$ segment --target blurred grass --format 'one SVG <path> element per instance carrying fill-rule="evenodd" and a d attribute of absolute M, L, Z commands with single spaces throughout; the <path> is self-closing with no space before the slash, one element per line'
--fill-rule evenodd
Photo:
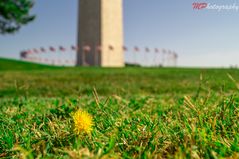
<path fill-rule="evenodd" d="M 51 69 L 55 68 L 55 69 L 58 67 L 51 66 L 40 64 L 35 64 L 28 62 L 22 61 L 11 59 L 1 58 L 0 56 L 0 71 L 22 70 L 28 70 L 45 69 Z"/>
<path fill-rule="evenodd" d="M 239 78 L 239 71 L 235 69 L 203 69 L 181 68 L 134 68 L 130 67 L 121 69 L 105 68 L 75 68 L 51 67 L 13 61 L 16 68 L 10 64 L 1 64 L 2 60 L 0 60 L 0 157 L 13 158 L 117 158 L 239 158 L 239 137 L 238 133 L 239 127 L 239 95 L 237 85 Z M 93 116 L 95 124 L 92 134 L 78 136 L 73 133 L 73 129 L 71 113 L 80 108 L 86 110 Z"/>
<path fill-rule="evenodd" d="M 229 73 L 234 79 L 239 79 L 239 71 L 235 69 L 201 69 L 179 68 L 131 68 L 131 67 L 122 69 L 104 68 L 65 68 L 51 67 L 39 65 L 33 66 L 35 64 L 23 63 L 25 64 L 19 63 L 20 64 L 15 64 L 16 70 L 13 69 L 13 64 L 11 71 L 2 67 L 0 73 L 0 97 L 10 97 L 15 96 L 34 97 L 38 96 L 43 97 L 76 96 L 91 94 L 94 86 L 100 95 L 108 95 L 115 94 L 124 96 L 141 95 L 154 95 L 167 94 L 180 95 L 196 93 L 201 83 L 203 83 L 206 90 L 211 89 L 209 90 L 228 92 L 236 91 L 238 89 L 228 76 Z M 200 88 L 200 91 L 204 91 L 204 88 Z M 200 76 L 202 76 L 202 80 L 200 80 Z M 19 68 L 24 68 L 20 70 Z"/>

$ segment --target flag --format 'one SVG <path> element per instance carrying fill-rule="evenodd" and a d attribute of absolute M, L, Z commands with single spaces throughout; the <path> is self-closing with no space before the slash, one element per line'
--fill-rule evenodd
<path fill-rule="evenodd" d="M 145 50 L 145 52 L 149 53 L 150 51 L 150 49 L 146 47 Z"/>
<path fill-rule="evenodd" d="M 27 52 L 25 51 L 21 51 L 20 54 L 21 59 L 22 58 L 26 58 L 27 56 Z"/>
<path fill-rule="evenodd" d="M 40 49 L 41 52 L 46 52 L 46 51 L 42 46 Z"/>
<path fill-rule="evenodd" d="M 77 47 L 73 45 L 71 46 L 71 50 L 77 50 Z"/>
<path fill-rule="evenodd" d="M 54 47 L 50 46 L 49 49 L 51 52 L 55 52 L 56 51 Z"/>
<path fill-rule="evenodd" d="M 102 50 L 101 46 L 99 45 L 96 46 L 96 51 L 98 52 Z"/>
<path fill-rule="evenodd" d="M 123 46 L 123 51 L 126 51 L 124 52 L 128 51 L 128 48 L 126 46 Z"/>
<path fill-rule="evenodd" d="M 59 46 L 59 50 L 63 52 L 67 51 L 66 50 L 63 46 Z"/>
<path fill-rule="evenodd" d="M 155 53 L 159 53 L 159 49 L 157 48 L 155 48 Z"/>
<path fill-rule="evenodd" d="M 32 50 L 27 50 L 27 54 L 32 54 L 33 53 Z"/>
<path fill-rule="evenodd" d="M 141 50 L 139 48 L 135 46 L 134 49 L 135 52 L 139 52 Z"/>
<path fill-rule="evenodd" d="M 109 45 L 109 50 L 112 50 L 110 51 L 114 50 L 114 47 L 112 45 Z"/>
<path fill-rule="evenodd" d="M 87 52 L 91 51 L 91 47 L 87 45 L 86 44 L 83 48 L 84 51 Z"/>
<path fill-rule="evenodd" d="M 34 47 L 33 52 L 37 54 L 38 52 L 39 51 L 35 48 Z"/>

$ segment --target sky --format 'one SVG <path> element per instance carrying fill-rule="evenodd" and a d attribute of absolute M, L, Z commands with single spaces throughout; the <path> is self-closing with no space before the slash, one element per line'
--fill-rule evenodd
<path fill-rule="evenodd" d="M 124 16 L 124 44 L 132 49 L 134 46 L 154 48 L 156 47 L 174 50 L 178 53 L 178 66 L 209 67 L 226 67 L 239 65 L 239 10 L 232 9 L 218 11 L 214 9 L 205 9 L 199 10 L 193 9 L 192 4 L 199 1 L 193 0 L 176 1 L 174 0 L 123 0 Z M 19 51 L 34 48 L 63 45 L 64 46 L 69 46 L 76 44 L 77 34 L 77 20 L 78 0 L 37 0 L 31 13 L 37 16 L 35 21 L 26 26 L 22 27 L 20 31 L 12 35 L 0 35 L 0 57 L 19 58 Z M 239 0 L 203 0 L 209 5 L 226 6 L 230 5 L 239 6 Z M 130 54 L 125 57 L 130 59 Z"/>

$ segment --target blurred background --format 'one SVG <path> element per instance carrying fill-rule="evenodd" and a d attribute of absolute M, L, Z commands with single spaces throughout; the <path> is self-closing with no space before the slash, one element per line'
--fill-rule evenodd
<path fill-rule="evenodd" d="M 135 1 L 131 0 L 124 0 L 123 9 L 124 7 L 124 42 L 128 49 L 125 55 L 126 62 L 134 61 L 136 57 L 140 63 L 146 66 L 152 64 L 159 65 L 163 57 L 156 57 L 155 54 L 148 54 L 146 58 L 144 54 L 139 54 L 135 57 L 134 52 L 134 47 L 136 46 L 143 50 L 148 47 L 151 51 L 155 48 L 164 49 L 177 52 L 178 56 L 177 62 L 177 66 L 200 67 L 236 67 L 239 63 L 238 59 L 239 57 L 239 20 L 239 12 L 235 10 L 224 10 L 220 11 L 214 10 L 197 10 L 193 9 L 192 4 L 196 1 L 190 0 L 185 1 L 161 0 L 151 0 L 153 1 L 139 0 Z M 19 59 L 19 53 L 23 50 L 44 47 L 48 48 L 51 46 L 57 47 L 62 46 L 68 50 L 70 54 L 47 54 L 47 56 L 55 58 L 57 56 L 63 57 L 68 56 L 73 60 L 75 56 L 73 51 L 68 49 L 72 46 L 76 44 L 77 34 L 77 24 L 78 0 L 73 0 L 69 1 L 65 0 L 43 0 L 36 1 L 31 13 L 36 15 L 36 19 L 13 34 L 0 35 L 0 57 Z M 222 5 L 230 5 L 234 4 L 239 5 L 239 2 L 231 0 L 211 0 L 206 3 Z M 175 65 L 173 60 L 170 65 Z"/>

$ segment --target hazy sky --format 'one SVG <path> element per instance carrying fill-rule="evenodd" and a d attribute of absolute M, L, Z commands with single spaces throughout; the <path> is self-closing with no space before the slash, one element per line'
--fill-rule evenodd
<path fill-rule="evenodd" d="M 132 48 L 136 45 L 140 47 L 153 47 L 166 48 L 174 50 L 179 53 L 179 60 L 178 65 L 183 66 L 222 66 L 239 65 L 239 10 L 223 10 L 221 11 L 204 9 L 202 10 L 192 10 L 192 4 L 196 0 L 186 0 L 182 1 L 168 0 L 124 0 L 124 35 L 125 45 Z M 0 35 L 0 56 L 4 57 L 19 58 L 19 51 L 30 48 L 38 48 L 42 46 L 69 46 L 76 43 L 77 21 L 77 0 L 38 0 L 35 5 L 32 13 L 37 15 L 36 21 L 24 27 L 17 33 L 13 35 Z M 234 5 L 239 7 L 239 1 L 235 0 L 206 0 L 203 2 L 219 5 Z"/>

